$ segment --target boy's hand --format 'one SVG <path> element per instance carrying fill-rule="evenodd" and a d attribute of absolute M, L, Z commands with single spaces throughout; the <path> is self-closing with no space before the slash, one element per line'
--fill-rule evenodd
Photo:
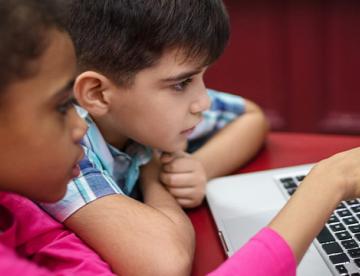
<path fill-rule="evenodd" d="M 163 153 L 160 159 L 162 165 L 162 169 L 160 173 L 160 180 L 181 206 L 185 208 L 192 208 L 201 204 L 205 194 L 205 186 L 207 182 L 206 172 L 201 162 L 188 153 L 182 152 L 178 152 L 174 153 Z"/>

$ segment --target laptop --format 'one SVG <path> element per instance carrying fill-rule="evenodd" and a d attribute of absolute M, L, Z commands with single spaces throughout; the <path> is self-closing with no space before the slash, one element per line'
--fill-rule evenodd
<path fill-rule="evenodd" d="M 303 165 L 229 176 L 213 179 L 208 183 L 206 193 L 207 200 L 218 230 L 219 236 L 226 254 L 230 256 L 246 243 L 252 236 L 269 223 L 295 191 L 314 164 Z M 326 225 L 312 244 L 298 267 L 297 275 L 302 276 L 352 275 L 360 276 L 360 200 L 356 199 L 341 203 L 334 212 Z"/>

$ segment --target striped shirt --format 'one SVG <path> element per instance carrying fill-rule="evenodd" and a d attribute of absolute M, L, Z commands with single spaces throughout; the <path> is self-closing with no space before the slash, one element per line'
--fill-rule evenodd
<path fill-rule="evenodd" d="M 150 161 L 152 154 L 151 148 L 142 145 L 133 141 L 128 142 L 123 151 L 117 149 L 106 142 L 96 125 L 87 112 L 80 108 L 77 108 L 79 115 L 85 118 L 89 128 L 82 142 L 85 155 L 79 164 L 81 172 L 79 176 L 71 180 L 68 185 L 67 191 L 63 199 L 58 202 L 48 204 L 40 203 L 40 206 L 58 220 L 62 222 L 82 207 L 96 199 L 107 195 L 116 194 L 123 194 L 129 196 L 133 195 L 140 171 L 140 167 Z M 212 90 L 207 90 L 211 100 L 211 107 L 203 113 L 203 119 L 197 126 L 189 138 L 189 151 L 192 152 L 201 145 L 215 132 L 222 128 L 245 111 L 245 102 L 241 97 Z"/>

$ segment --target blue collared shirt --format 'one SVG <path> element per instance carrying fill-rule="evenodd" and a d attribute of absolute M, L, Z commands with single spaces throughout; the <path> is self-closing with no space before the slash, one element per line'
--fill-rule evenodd
<path fill-rule="evenodd" d="M 58 220 L 62 222 L 82 207 L 96 199 L 107 195 L 116 194 L 123 194 L 129 196 L 133 191 L 139 177 L 140 167 L 150 161 L 152 154 L 151 149 L 133 141 L 129 141 L 125 147 L 124 151 L 120 151 L 106 142 L 96 125 L 87 112 L 80 108 L 78 108 L 79 115 L 84 117 L 87 123 L 89 128 L 82 142 L 85 154 L 84 158 L 80 161 L 79 165 L 81 171 L 80 175 L 69 182 L 67 191 L 63 199 L 56 203 L 46 204 L 41 203 L 40 206 Z M 245 105 L 244 101 L 241 97 L 212 90 L 207 90 L 211 100 L 211 108 L 203 113 L 203 119 L 197 126 L 189 138 L 189 150 L 193 151 L 200 146 L 215 132 L 222 128 L 245 111 Z"/>

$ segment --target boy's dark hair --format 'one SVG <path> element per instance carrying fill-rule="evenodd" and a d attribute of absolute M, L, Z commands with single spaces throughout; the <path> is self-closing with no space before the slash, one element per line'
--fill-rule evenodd
<path fill-rule="evenodd" d="M 65 17 L 64 11 L 57 1 L 53 0 L 0 0 L 0 59 L 1 63 L 0 70 L 0 90 L 4 89 L 8 84 L 19 79 L 23 79 L 31 76 L 36 73 L 36 67 L 30 63 L 40 57 L 46 48 L 48 43 L 47 38 L 47 32 L 50 28 L 55 27 L 60 30 L 64 29 Z"/>
<path fill-rule="evenodd" d="M 221 55 L 229 38 L 229 25 L 227 13 L 221 0 L 103 0 L 99 1 L 89 0 L 72 0 L 71 17 L 69 27 L 69 32 L 73 39 L 77 53 L 79 64 L 81 70 L 95 70 L 107 76 L 120 85 L 128 85 L 136 73 L 145 68 L 152 66 L 166 50 L 176 49 L 183 50 L 187 58 L 197 58 L 204 65 L 209 65 Z"/>

